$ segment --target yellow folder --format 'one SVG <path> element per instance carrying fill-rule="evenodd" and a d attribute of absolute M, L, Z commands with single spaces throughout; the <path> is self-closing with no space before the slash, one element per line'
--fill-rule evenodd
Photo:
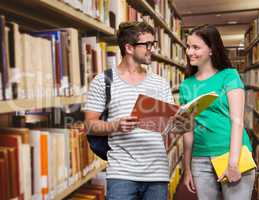
<path fill-rule="evenodd" d="M 239 169 L 241 173 L 243 173 L 253 169 L 256 168 L 256 165 L 253 159 L 252 154 L 248 149 L 247 146 L 243 145 L 241 150 L 239 162 Z M 220 156 L 214 157 L 211 160 L 213 166 L 218 177 L 218 178 L 222 176 L 228 165 L 229 156 L 229 152 L 226 153 Z M 222 182 L 226 182 L 227 180 L 225 177 Z"/>

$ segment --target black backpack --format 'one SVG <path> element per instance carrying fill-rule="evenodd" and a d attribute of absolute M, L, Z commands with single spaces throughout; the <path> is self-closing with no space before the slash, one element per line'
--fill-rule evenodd
<path fill-rule="evenodd" d="M 87 136 L 87 138 L 90 145 L 91 150 L 98 156 L 102 159 L 105 160 L 107 160 L 107 152 L 111 149 L 109 145 L 108 144 L 108 136 L 99 136 L 91 135 L 88 131 Z M 108 115 L 109 105 L 111 98 L 111 84 L 113 80 L 112 69 L 108 69 L 104 71 L 105 83 L 105 96 L 106 94 L 105 108 L 101 115 L 99 119 L 106 121 L 108 119 Z"/>

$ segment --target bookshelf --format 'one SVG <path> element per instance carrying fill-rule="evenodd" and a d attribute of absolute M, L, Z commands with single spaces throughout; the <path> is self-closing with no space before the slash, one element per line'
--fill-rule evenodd
<path fill-rule="evenodd" d="M 246 72 L 250 70 L 257 69 L 259 69 L 259 64 L 253 64 L 251 65 L 246 67 L 244 71 Z"/>
<path fill-rule="evenodd" d="M 244 73 L 244 80 L 246 92 L 245 119 L 245 124 L 251 137 L 253 148 L 253 152 L 254 158 L 257 163 L 257 168 L 259 163 L 259 142 L 258 144 L 259 138 L 259 98 L 259 15 L 250 23 L 248 30 L 246 31 L 244 40 L 245 42 L 245 51 L 244 49 L 245 57 L 245 67 L 243 71 Z M 255 193 L 258 199 L 259 195 L 258 184 L 259 178 L 258 173 L 256 173 L 255 186 Z"/>
<path fill-rule="evenodd" d="M 182 71 L 184 71 L 184 66 L 173 60 L 162 55 L 154 53 L 153 55 L 152 53 L 152 58 L 155 60 L 159 61 L 175 66 Z"/>
<path fill-rule="evenodd" d="M 30 1 L 22 0 L 16 0 L 12 1 L 0 1 L 0 10 L 5 13 L 17 16 L 22 17 L 30 21 L 37 22 L 45 26 L 57 28 L 55 27 L 62 27 L 71 26 L 81 30 L 87 30 L 89 29 L 97 31 L 103 34 L 112 36 L 115 32 L 114 29 L 101 22 L 100 22 L 68 5 L 64 4 L 64 3 L 57 0 L 34 0 Z"/>
<path fill-rule="evenodd" d="M 182 20 L 182 18 L 177 9 L 173 1 L 174 0 L 169 0 L 169 4 L 172 8 L 174 12 L 177 16 L 178 18 Z"/>
<path fill-rule="evenodd" d="M 246 88 L 248 90 L 250 90 L 259 91 L 259 86 L 246 85 L 245 89 Z"/>
<path fill-rule="evenodd" d="M 0 101 L 0 113 L 8 113 L 12 112 L 29 110 L 34 109 L 38 109 L 54 107 L 61 107 L 73 104 L 80 104 L 85 102 L 86 101 L 86 97 L 85 95 L 83 96 L 61 97 L 50 97 L 31 99 L 9 100 L 5 101 Z"/>
<path fill-rule="evenodd" d="M 22 34 L 29 33 L 32 31 L 65 27 L 72 27 L 77 29 L 81 33 L 88 33 L 102 38 L 106 37 L 115 38 L 115 29 L 106 24 L 61 1 L 57 0 L 14 0 L 10 1 L 4 0 L 0 2 L 0 14 L 5 16 L 8 21 L 13 21 L 17 23 L 21 29 Z M 22 99 L 6 100 L 0 101 L 0 114 L 12 113 L 22 111 L 49 108 L 57 108 L 75 104 L 83 104 L 86 100 L 86 95 L 81 95 L 77 96 L 56 96 Z M 163 18 L 149 5 L 148 1 L 143 0 L 129 1 L 130 2 L 137 6 L 143 14 L 147 14 L 151 16 L 154 21 L 172 38 L 172 42 L 179 44 L 178 46 L 185 48 L 184 42 L 174 33 Z M 52 195 L 51 198 L 56 200 L 63 199 L 92 178 L 99 172 L 106 168 L 106 164 L 102 163 L 101 165 L 95 168 L 78 180 L 71 184 L 66 189 Z M 184 65 L 175 60 L 171 59 L 164 55 L 160 54 L 152 54 L 153 59 L 175 68 L 179 71 L 184 71 Z M 174 13 L 180 20 L 181 18 L 175 7 L 172 0 L 166 0 L 170 5 L 172 10 L 174 10 Z M 176 146 L 180 137 L 176 137 L 172 143 L 172 146 Z M 108 45 L 110 40 L 106 40 Z M 178 89 L 173 91 L 177 93 Z M 171 146 L 169 152 L 172 148 Z"/>
<path fill-rule="evenodd" d="M 172 150 L 172 147 L 176 145 L 180 138 L 182 138 L 182 136 L 181 135 L 177 135 L 174 139 L 172 143 L 170 145 L 167 150 L 167 154 L 168 153 Z"/>
<path fill-rule="evenodd" d="M 99 32 L 105 35 L 111 36 L 115 34 L 115 30 L 112 28 L 101 22 L 96 20 L 91 17 L 60 1 L 56 0 L 34 0 L 30 1 L 24 0 L 14 0 L 12 1 L 0 1 L 0 11 L 7 15 L 15 16 L 23 17 L 25 21 L 25 25 L 29 21 L 34 24 L 39 23 L 46 27 L 50 27 L 54 28 L 72 26 L 78 29 L 86 31 L 87 30 L 94 30 Z"/>
<path fill-rule="evenodd" d="M 84 184 L 92 178 L 96 176 L 97 174 L 98 173 L 102 171 L 106 168 L 106 164 L 107 163 L 103 162 L 99 166 L 90 171 L 86 176 L 77 181 L 66 189 L 60 193 L 56 195 L 55 196 L 53 199 L 56 200 L 64 199 L 66 197 L 78 188 Z"/>
<path fill-rule="evenodd" d="M 138 9 L 143 11 L 144 12 L 149 14 L 155 21 L 157 23 L 163 28 L 164 28 L 167 33 L 172 37 L 172 39 L 183 47 L 185 48 L 185 45 L 178 36 L 176 36 L 173 32 L 168 26 L 159 13 L 155 12 L 153 8 L 150 6 L 146 0 L 128 0 L 129 4 Z"/>
<path fill-rule="evenodd" d="M 259 34 L 257 37 L 250 42 L 247 46 L 244 51 L 246 52 L 246 53 L 250 51 L 253 46 L 259 42 Z"/>

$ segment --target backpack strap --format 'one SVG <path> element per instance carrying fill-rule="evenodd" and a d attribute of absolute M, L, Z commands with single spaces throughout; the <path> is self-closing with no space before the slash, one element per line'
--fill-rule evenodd
<path fill-rule="evenodd" d="M 104 75 L 105 87 L 105 94 L 106 98 L 105 103 L 105 108 L 101 115 L 101 117 L 103 120 L 107 120 L 108 116 L 109 105 L 111 100 L 111 84 L 113 80 L 113 78 L 112 69 L 108 69 L 104 71 Z"/>

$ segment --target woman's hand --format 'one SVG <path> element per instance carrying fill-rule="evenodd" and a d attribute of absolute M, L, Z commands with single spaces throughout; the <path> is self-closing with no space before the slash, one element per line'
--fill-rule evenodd
<path fill-rule="evenodd" d="M 193 131 L 194 125 L 194 114 L 192 113 L 185 113 L 183 114 L 178 114 L 170 118 L 172 119 L 170 119 L 173 123 L 173 127 L 172 132 L 178 134 L 183 134 L 187 132 Z"/>
<path fill-rule="evenodd" d="M 190 170 L 185 170 L 184 175 L 184 184 L 190 192 L 195 193 L 196 193 L 196 191 L 193 179 L 192 174 Z"/>
<path fill-rule="evenodd" d="M 237 165 L 233 166 L 231 166 L 229 165 L 223 174 L 218 180 L 218 182 L 220 182 L 224 180 L 224 178 L 227 178 L 230 183 L 238 182 L 241 178 L 241 174 L 239 169 Z"/>

